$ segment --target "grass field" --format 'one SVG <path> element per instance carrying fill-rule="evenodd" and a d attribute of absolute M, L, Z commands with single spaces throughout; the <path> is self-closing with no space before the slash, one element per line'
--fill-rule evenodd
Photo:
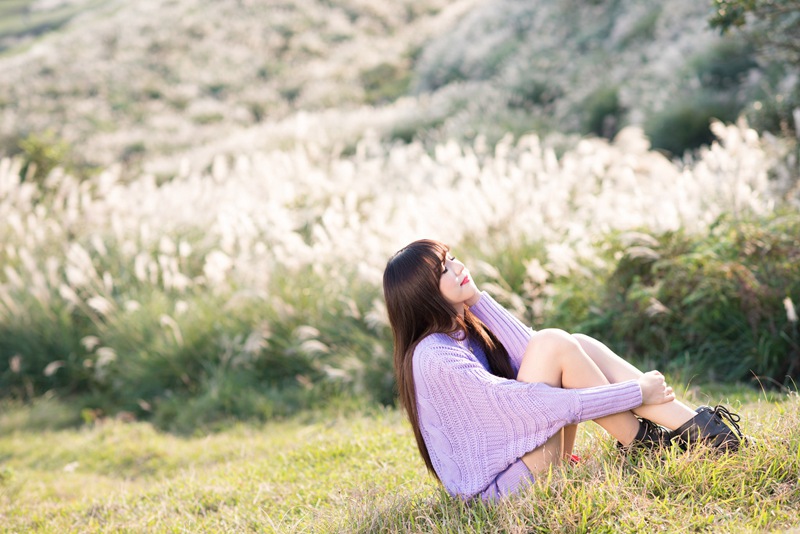
<path fill-rule="evenodd" d="M 713 400 L 693 389 L 682 394 L 696 404 L 724 401 L 743 416 L 744 429 L 759 440 L 756 446 L 724 457 L 703 450 L 630 460 L 620 457 L 609 438 L 593 424 L 582 425 L 577 447 L 585 460 L 575 468 L 557 469 L 523 494 L 498 504 L 464 503 L 449 498 L 425 473 L 403 414 L 392 410 L 318 412 L 260 426 L 237 425 L 216 434 L 182 437 L 157 432 L 148 423 L 113 420 L 57 430 L 62 405 L 45 400 L 34 406 L 3 405 L 0 426 L 0 528 L 4 532 L 534 532 L 538 531 L 741 532 L 788 530 L 800 522 L 800 401 L 795 393 L 763 393 L 735 388 L 710 390 Z"/>

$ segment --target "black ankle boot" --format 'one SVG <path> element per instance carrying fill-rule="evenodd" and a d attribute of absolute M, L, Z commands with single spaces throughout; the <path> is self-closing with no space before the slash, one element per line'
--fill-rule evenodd
<path fill-rule="evenodd" d="M 677 439 L 683 449 L 687 449 L 691 444 L 701 441 L 716 449 L 724 451 L 736 451 L 742 444 L 747 444 L 748 440 L 742 433 L 738 424 L 741 418 L 738 414 L 732 413 L 724 406 L 718 405 L 713 408 L 706 406 L 702 406 L 696 409 L 697 415 L 685 423 L 672 433 L 672 439 Z"/>
<path fill-rule="evenodd" d="M 638 418 L 640 423 L 639 429 L 633 441 L 627 446 L 622 445 L 619 441 L 617 444 L 618 448 L 624 452 L 630 452 L 634 450 L 647 449 L 655 449 L 668 447 L 671 444 L 669 431 L 647 419 L 642 418 Z"/>

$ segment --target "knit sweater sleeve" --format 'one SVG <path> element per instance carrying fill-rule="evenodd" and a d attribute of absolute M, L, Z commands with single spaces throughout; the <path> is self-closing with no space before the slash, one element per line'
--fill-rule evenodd
<path fill-rule="evenodd" d="M 532 328 L 526 326 L 506 309 L 498 303 L 487 292 L 482 292 L 479 301 L 474 305 L 470 309 L 498 338 L 507 350 L 515 371 L 519 370 L 525 350 L 530 339 L 534 332 Z"/>
<path fill-rule="evenodd" d="M 557 431 L 564 426 L 632 409 L 642 404 L 641 389 L 635 381 L 584 389 L 560 389 L 537 383 L 526 383 L 497 377 L 486 371 L 473 355 L 450 342 L 448 336 L 435 334 L 422 340 L 415 350 L 413 368 L 420 428 L 434 467 L 440 479 L 451 494 L 467 496 L 478 494 L 486 488 L 498 474 L 526 453 L 540 446 Z"/>

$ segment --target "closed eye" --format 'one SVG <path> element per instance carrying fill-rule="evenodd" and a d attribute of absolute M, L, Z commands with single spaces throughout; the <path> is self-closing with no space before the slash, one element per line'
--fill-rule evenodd
<path fill-rule="evenodd" d="M 447 273 L 449 269 L 447 267 L 445 262 L 442 263 L 443 269 L 442 274 L 443 274 Z M 455 257 L 451 255 L 447 255 L 446 258 L 446 260 L 453 261 L 455 260 Z"/>

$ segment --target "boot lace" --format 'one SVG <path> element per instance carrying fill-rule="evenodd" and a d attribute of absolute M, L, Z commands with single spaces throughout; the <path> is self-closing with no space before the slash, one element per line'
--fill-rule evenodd
<path fill-rule="evenodd" d="M 714 414 L 720 417 L 720 419 L 727 421 L 728 425 L 734 429 L 738 435 L 742 438 L 744 437 L 740 428 L 738 424 L 741 418 L 738 414 L 730 412 L 725 406 L 721 405 L 716 405 L 713 410 Z"/>
<path fill-rule="evenodd" d="M 645 428 L 645 435 L 642 441 L 647 441 L 653 443 L 653 444 L 664 445 L 668 444 L 669 440 L 669 433 L 666 429 L 647 419 L 643 418 L 638 418 Z"/>

